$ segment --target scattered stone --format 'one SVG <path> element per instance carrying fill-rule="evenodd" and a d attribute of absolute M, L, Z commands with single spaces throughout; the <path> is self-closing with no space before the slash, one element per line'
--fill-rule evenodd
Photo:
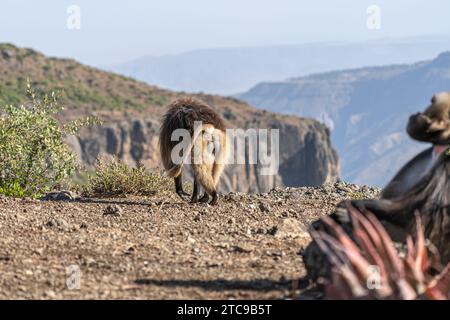
<path fill-rule="evenodd" d="M 101 226 L 105 228 L 110 228 L 111 227 L 111 223 L 109 221 L 105 221 L 107 222 L 104 222 Z"/>
<path fill-rule="evenodd" d="M 65 231 L 69 230 L 69 224 L 64 219 L 51 217 L 48 221 L 47 220 L 46 226 L 60 229 L 61 230 Z"/>
<path fill-rule="evenodd" d="M 267 213 L 271 211 L 271 208 L 269 204 L 262 202 L 259 203 L 259 208 L 261 211 L 262 212 Z"/>
<path fill-rule="evenodd" d="M 235 252 L 246 253 L 252 252 L 255 249 L 253 245 L 248 244 L 244 243 L 240 243 L 242 244 L 235 245 L 233 248 Z"/>
<path fill-rule="evenodd" d="M 280 258 L 285 256 L 285 252 L 281 251 L 277 251 L 273 252 L 269 252 L 269 254 L 268 255 L 274 258 L 278 258 L 277 260 L 281 259 Z"/>
<path fill-rule="evenodd" d="M 194 244 L 196 241 L 194 238 L 190 237 L 188 237 L 187 241 L 192 244 Z"/>
<path fill-rule="evenodd" d="M 44 248 L 38 248 L 34 250 L 33 253 L 38 254 L 36 255 L 42 256 L 44 252 Z"/>
<path fill-rule="evenodd" d="M 51 192 L 40 198 L 39 200 L 44 201 L 72 201 L 80 198 L 79 197 L 79 196 L 74 193 L 70 191 L 59 191 L 57 192 Z"/>
<path fill-rule="evenodd" d="M 121 215 L 123 211 L 121 207 L 115 204 L 111 204 L 107 206 L 104 211 L 104 215 L 112 215 L 119 216 Z"/>
<path fill-rule="evenodd" d="M 81 223 L 79 228 L 82 229 L 87 229 L 88 227 L 87 223 L 83 222 L 84 223 Z"/>
<path fill-rule="evenodd" d="M 4 261 L 7 262 L 11 260 L 11 257 L 6 255 L 4 256 L 0 256 L 0 261 Z"/>
<path fill-rule="evenodd" d="M 52 290 L 47 290 L 47 292 L 46 290 L 44 294 L 47 298 L 51 299 L 55 299 L 56 297 L 56 293 Z"/>
<path fill-rule="evenodd" d="M 134 253 L 135 253 L 136 249 L 134 246 L 131 246 L 127 248 L 124 253 L 126 255 L 130 255 Z"/>
<path fill-rule="evenodd" d="M 286 218 L 278 225 L 273 227 L 269 233 L 273 235 L 278 238 L 310 238 L 309 232 L 305 226 L 299 221 L 295 219 L 291 218 Z"/>
<path fill-rule="evenodd" d="M 268 231 L 263 228 L 258 228 L 255 233 L 258 234 L 266 234 Z"/>
<path fill-rule="evenodd" d="M 267 234 L 275 236 L 276 232 L 277 234 L 278 228 L 277 226 L 273 226 L 273 227 L 267 230 Z"/>

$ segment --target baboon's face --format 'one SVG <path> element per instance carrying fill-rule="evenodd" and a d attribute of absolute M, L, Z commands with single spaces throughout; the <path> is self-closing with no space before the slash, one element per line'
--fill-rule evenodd
<path fill-rule="evenodd" d="M 408 134 L 414 139 L 419 141 L 430 142 L 436 145 L 450 145 L 450 92 L 445 92 L 434 95 L 431 101 L 431 105 L 423 112 L 412 115 L 409 119 L 407 130 Z"/>

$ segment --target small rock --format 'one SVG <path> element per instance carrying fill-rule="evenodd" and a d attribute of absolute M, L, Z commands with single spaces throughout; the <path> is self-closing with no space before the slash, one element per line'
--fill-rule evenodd
<path fill-rule="evenodd" d="M 275 257 L 282 257 L 286 254 L 282 251 L 276 251 L 269 254 L 272 256 Z"/>
<path fill-rule="evenodd" d="M 34 250 L 34 253 L 40 256 L 42 256 L 44 252 L 44 248 L 38 248 Z"/>
<path fill-rule="evenodd" d="M 52 290 L 46 290 L 48 291 L 44 291 L 46 292 L 44 293 L 46 297 L 52 299 L 56 298 L 56 293 Z"/>
<path fill-rule="evenodd" d="M 188 237 L 187 241 L 192 244 L 194 244 L 196 241 L 194 238 L 190 237 Z"/>
<path fill-rule="evenodd" d="M 65 231 L 69 229 L 69 225 L 64 219 L 58 218 L 54 218 L 52 217 L 47 221 L 46 226 L 51 227 L 55 227 L 62 230 L 66 230 Z"/>
<path fill-rule="evenodd" d="M 222 263 L 211 262 L 207 262 L 206 265 L 209 268 L 214 268 L 222 266 Z"/>
<path fill-rule="evenodd" d="M 235 245 L 233 248 L 235 252 L 246 253 L 252 252 L 255 248 L 252 245 L 244 243 L 240 243 L 242 244 Z"/>
<path fill-rule="evenodd" d="M 261 211 L 262 212 L 267 213 L 271 211 L 271 208 L 269 204 L 262 202 L 259 203 L 259 208 Z"/>
<path fill-rule="evenodd" d="M 273 227 L 269 232 L 271 234 L 278 238 L 310 238 L 309 233 L 304 225 L 299 221 L 295 219 L 291 218 L 284 219 L 279 225 Z"/>
<path fill-rule="evenodd" d="M 119 216 L 121 215 L 123 210 L 122 209 L 121 207 L 115 204 L 111 204 L 107 206 L 104 211 L 104 215 L 114 215 Z"/>
<path fill-rule="evenodd" d="M 137 249 L 133 246 L 131 246 L 125 250 L 124 253 L 125 255 L 129 255 L 133 254 L 136 250 Z"/>
<path fill-rule="evenodd" d="M 46 195 L 40 198 L 40 200 L 45 201 L 72 201 L 80 197 L 74 193 L 70 191 L 67 191 L 63 190 L 65 191 L 53 192 L 47 193 Z"/>
<path fill-rule="evenodd" d="M 278 232 L 278 228 L 277 226 L 273 226 L 273 227 L 267 230 L 267 234 L 273 235 L 273 236 Z"/>
<path fill-rule="evenodd" d="M 266 234 L 267 232 L 268 231 L 263 228 L 259 228 L 256 230 L 256 234 Z"/>
<path fill-rule="evenodd" d="M 11 260 L 11 257 L 9 256 L 0 256 L 0 261 L 6 261 L 6 262 Z"/>

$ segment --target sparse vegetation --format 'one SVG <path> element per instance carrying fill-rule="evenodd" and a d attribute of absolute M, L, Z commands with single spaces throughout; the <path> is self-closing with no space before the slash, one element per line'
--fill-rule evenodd
<path fill-rule="evenodd" d="M 228 120 L 235 120 L 237 117 L 235 113 L 231 110 L 229 108 L 225 108 L 225 110 L 223 112 L 223 117 Z"/>
<path fill-rule="evenodd" d="M 159 172 L 149 170 L 142 166 L 139 166 L 134 168 L 130 167 L 122 161 L 116 158 L 110 157 L 103 157 L 98 160 L 95 168 L 95 172 L 88 178 L 88 182 L 84 189 L 85 195 L 98 196 L 114 196 L 137 195 L 147 196 L 159 193 L 167 193 L 171 191 L 173 187 L 173 183 L 171 179 L 165 177 Z"/>
<path fill-rule="evenodd" d="M 75 134 L 81 127 L 99 122 L 94 118 L 80 119 L 61 125 L 55 117 L 63 108 L 58 102 L 58 93 L 44 94 L 41 99 L 28 82 L 27 89 L 28 103 L 24 105 L 12 105 L 0 106 L 0 193 L 11 197 L 38 197 L 61 183 L 76 170 L 77 164 L 74 156 L 68 147 L 64 142 L 64 138 L 68 135 Z"/>

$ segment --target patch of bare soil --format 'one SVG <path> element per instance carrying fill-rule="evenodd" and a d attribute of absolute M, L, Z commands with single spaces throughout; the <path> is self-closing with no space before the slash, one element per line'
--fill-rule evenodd
<path fill-rule="evenodd" d="M 189 204 L 180 199 L 172 200 L 162 197 L 107 199 L 78 199 L 71 201 L 48 201 L 0 198 L 0 299 L 241 299 L 278 299 L 306 297 L 314 298 L 298 280 L 306 275 L 299 252 L 310 240 L 307 229 L 310 222 L 333 211 L 339 201 L 357 196 L 375 197 L 379 190 L 341 183 L 323 187 L 276 189 L 267 194 L 256 195 L 232 194 L 222 197 L 217 206 L 211 207 L 205 204 Z"/>

